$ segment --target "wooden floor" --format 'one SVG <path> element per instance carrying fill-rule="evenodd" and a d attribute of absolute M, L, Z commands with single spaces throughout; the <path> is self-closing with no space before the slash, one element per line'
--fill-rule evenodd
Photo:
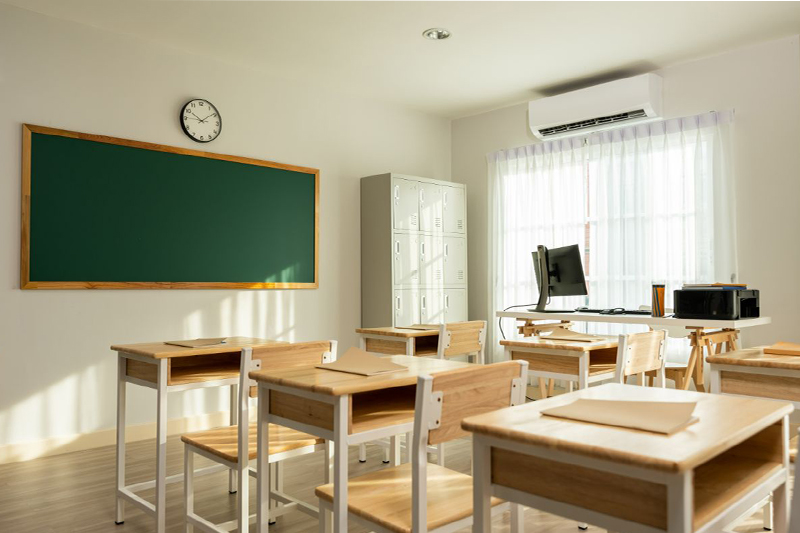
<path fill-rule="evenodd" d="M 114 525 L 115 447 L 108 447 L 71 453 L 0 466 L 0 532 L 89 532 L 143 533 L 153 531 L 153 520 L 139 510 L 127 504 L 125 524 Z M 204 517 L 218 523 L 234 519 L 236 496 L 227 492 L 227 472 L 219 472 L 196 478 L 196 510 Z M 313 501 L 313 488 L 323 481 L 321 452 L 285 462 L 285 491 L 309 502 Z M 152 479 L 155 456 L 155 443 L 151 440 L 132 443 L 127 446 L 128 484 Z M 526 531 L 541 533 L 578 533 L 575 522 L 527 508 L 525 512 Z M 167 486 L 167 529 L 171 532 L 183 532 L 182 482 Z M 278 519 L 278 523 L 269 529 L 277 533 L 317 532 L 317 522 L 297 511 Z M 470 440 L 464 439 L 447 445 L 447 467 L 468 473 L 471 453 Z M 383 448 L 369 445 L 367 463 L 358 463 L 356 447 L 350 449 L 350 474 L 355 475 L 382 467 Z M 173 437 L 168 440 L 167 474 L 182 473 L 183 450 L 179 438 Z M 746 533 L 761 531 L 761 516 L 758 512 L 735 531 Z M 493 532 L 508 532 L 508 513 L 495 519 Z M 255 483 L 251 481 L 251 506 L 255 500 Z M 196 469 L 206 465 L 206 460 L 197 458 Z M 152 501 L 153 490 L 139 493 Z M 364 531 L 360 527 L 352 526 L 350 531 Z M 590 527 L 589 532 L 603 530 Z"/>

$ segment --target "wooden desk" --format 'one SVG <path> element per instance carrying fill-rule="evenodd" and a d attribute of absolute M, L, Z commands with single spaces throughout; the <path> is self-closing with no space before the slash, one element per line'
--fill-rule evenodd
<path fill-rule="evenodd" d="M 764 354 L 763 346 L 750 349 L 745 349 L 709 356 L 706 360 L 710 363 L 711 377 L 711 392 L 778 399 L 792 402 L 796 408 L 800 409 L 800 356 Z"/>
<path fill-rule="evenodd" d="M 355 331 L 360 335 L 360 347 L 370 352 L 393 355 L 436 356 L 438 347 L 439 330 L 418 330 L 390 327 L 380 327 L 378 328 L 359 328 Z"/>
<path fill-rule="evenodd" d="M 242 348 L 275 343 L 269 340 L 244 337 L 228 337 L 225 345 L 197 348 L 187 348 L 157 342 L 110 346 L 118 355 L 117 389 L 116 522 L 121 524 L 124 520 L 124 501 L 131 503 L 154 517 L 156 522 L 155 532 L 161 533 L 165 531 L 165 501 L 166 483 L 182 481 L 183 474 L 166 477 L 167 400 L 168 393 L 206 387 L 231 386 L 231 407 L 237 403 L 237 388 Z M 156 475 L 154 480 L 132 485 L 125 485 L 126 387 L 128 383 L 154 389 L 157 395 Z M 150 503 L 134 492 L 155 487 L 155 503 Z M 229 491 L 236 491 L 236 478 L 231 471 Z M 236 424 L 236 408 L 230 408 L 230 425 Z"/>
<path fill-rule="evenodd" d="M 333 509 L 335 533 L 346 533 L 348 521 L 347 504 L 348 446 L 409 432 L 413 430 L 417 378 L 421 375 L 471 366 L 462 362 L 400 355 L 389 357 L 391 361 L 409 367 L 406 371 L 368 377 L 316 368 L 312 366 L 271 372 L 257 371 L 249 374 L 259 384 L 258 430 L 258 477 L 257 531 L 264 531 L 267 516 L 269 479 L 268 459 L 269 423 L 279 424 L 324 438 L 332 448 L 334 468 L 334 494 Z M 399 464 L 398 449 L 392 449 L 392 463 Z"/>
<path fill-rule="evenodd" d="M 616 365 L 617 349 L 617 337 L 605 336 L 602 341 L 590 342 L 579 342 L 541 339 L 537 337 L 517 341 L 501 340 L 500 343 L 504 348 L 507 359 L 528 361 L 528 375 L 539 378 L 540 391 L 543 399 L 547 397 L 544 379 L 556 379 L 568 381 L 571 392 L 572 382 L 577 382 L 580 390 L 592 383 L 613 378 Z"/>
<path fill-rule="evenodd" d="M 655 317 L 647 315 L 604 315 L 597 313 L 576 312 L 572 313 L 555 313 L 498 311 L 495 315 L 500 318 L 513 318 L 528 324 L 534 321 L 551 320 L 581 322 L 596 322 L 646 325 L 653 329 L 669 327 L 680 327 L 690 330 L 689 337 L 692 348 L 689 360 L 689 367 L 694 366 L 693 377 L 696 389 L 701 392 L 705 391 L 703 356 L 703 349 L 707 350 L 709 355 L 738 349 L 738 337 L 740 328 L 771 324 L 771 317 L 764 317 L 735 320 L 716 320 L 682 319 L 670 317 Z M 688 378 L 683 386 L 688 389 Z"/>
<path fill-rule="evenodd" d="M 543 400 L 464 419 L 462 427 L 473 433 L 474 509 L 474 532 L 491 531 L 488 503 L 490 495 L 614 531 L 652 533 L 660 530 L 675 533 L 717 531 L 774 492 L 775 510 L 774 531 L 785 533 L 788 520 L 789 429 L 788 416 L 793 410 L 791 404 L 766 400 L 614 384 L 606 384 Z M 578 398 L 660 401 L 696 401 L 698 422 L 671 436 L 542 416 L 540 410 L 570 402 Z"/>

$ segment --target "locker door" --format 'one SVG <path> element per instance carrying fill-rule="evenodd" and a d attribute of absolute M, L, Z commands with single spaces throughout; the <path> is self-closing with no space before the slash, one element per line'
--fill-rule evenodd
<path fill-rule="evenodd" d="M 413 286 L 419 284 L 419 273 L 420 263 L 419 252 L 420 248 L 418 236 L 414 235 L 396 233 L 393 235 L 394 285 Z"/>
<path fill-rule="evenodd" d="M 409 289 L 399 289 L 394 291 L 394 326 L 408 326 L 420 323 L 420 300 L 418 291 Z"/>
<path fill-rule="evenodd" d="M 444 237 L 443 242 L 444 274 L 444 285 L 460 285 L 466 283 L 466 239 L 463 237 Z"/>
<path fill-rule="evenodd" d="M 468 320 L 466 289 L 444 289 L 444 297 L 445 317 L 446 323 L 457 322 L 462 322 Z"/>
<path fill-rule="evenodd" d="M 394 229 L 419 230 L 419 224 L 418 209 L 419 211 L 418 182 L 399 178 L 393 178 L 392 184 Z"/>
<path fill-rule="evenodd" d="M 445 319 L 444 312 L 444 297 L 441 289 L 437 288 L 428 288 L 420 290 L 420 315 L 421 323 L 426 324 L 432 324 L 443 323 Z"/>
<path fill-rule="evenodd" d="M 424 235 L 419 236 L 420 246 L 419 265 L 420 263 L 420 284 L 425 285 L 441 285 L 443 281 L 444 259 L 443 252 L 442 237 L 437 237 Z"/>
<path fill-rule="evenodd" d="M 450 233 L 465 233 L 466 229 L 466 218 L 465 189 L 460 187 L 443 186 L 442 198 L 443 212 L 443 231 Z"/>
<path fill-rule="evenodd" d="M 420 231 L 431 232 L 443 232 L 443 201 L 442 186 L 428 183 L 420 182 L 418 186 L 419 188 L 419 227 Z"/>

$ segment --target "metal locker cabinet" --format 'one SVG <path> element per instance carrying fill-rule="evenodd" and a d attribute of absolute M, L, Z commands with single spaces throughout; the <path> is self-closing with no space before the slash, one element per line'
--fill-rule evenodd
<path fill-rule="evenodd" d="M 419 230 L 419 185 L 417 181 L 401 178 L 393 177 L 392 181 L 393 223 L 394 229 L 409 230 Z"/>
<path fill-rule="evenodd" d="M 466 289 L 445 288 L 444 293 L 445 321 L 449 323 L 452 322 L 462 322 L 468 320 L 467 310 Z"/>
<path fill-rule="evenodd" d="M 420 247 L 419 261 L 420 267 L 420 285 L 425 286 L 437 285 L 441 286 L 443 282 L 444 261 L 443 250 L 442 237 L 429 235 L 419 235 Z"/>
<path fill-rule="evenodd" d="M 415 289 L 396 289 L 394 292 L 394 326 L 408 326 L 420 323 L 420 297 L 419 292 Z"/>
<path fill-rule="evenodd" d="M 420 319 L 422 324 L 434 324 L 445 322 L 444 304 L 444 296 L 441 288 L 432 287 L 434 288 L 425 288 L 420 290 Z"/>
<path fill-rule="evenodd" d="M 420 250 L 419 237 L 413 234 L 399 233 L 394 233 L 393 238 L 394 284 L 406 287 L 415 286 L 419 283 L 420 262 L 419 251 Z"/>
<path fill-rule="evenodd" d="M 443 231 L 446 233 L 466 233 L 466 216 L 465 191 L 463 187 L 442 186 L 443 224 Z"/>
<path fill-rule="evenodd" d="M 445 285 L 462 285 L 466 284 L 466 239 L 463 237 L 443 237 L 443 244 L 444 274 L 443 279 Z"/>
<path fill-rule="evenodd" d="M 442 186 L 431 183 L 421 182 L 418 184 L 419 192 L 419 230 L 423 232 L 430 232 L 441 233 L 443 230 L 443 201 Z"/>

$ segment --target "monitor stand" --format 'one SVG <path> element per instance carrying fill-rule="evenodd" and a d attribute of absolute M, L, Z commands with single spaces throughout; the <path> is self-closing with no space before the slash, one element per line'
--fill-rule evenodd
<path fill-rule="evenodd" d="M 560 310 L 546 309 L 546 305 L 549 298 L 549 274 L 547 262 L 545 258 L 544 247 L 539 245 L 538 255 L 540 276 L 539 277 L 539 290 L 540 294 L 537 306 L 529 311 L 544 313 L 574 313 L 576 310 Z"/>

